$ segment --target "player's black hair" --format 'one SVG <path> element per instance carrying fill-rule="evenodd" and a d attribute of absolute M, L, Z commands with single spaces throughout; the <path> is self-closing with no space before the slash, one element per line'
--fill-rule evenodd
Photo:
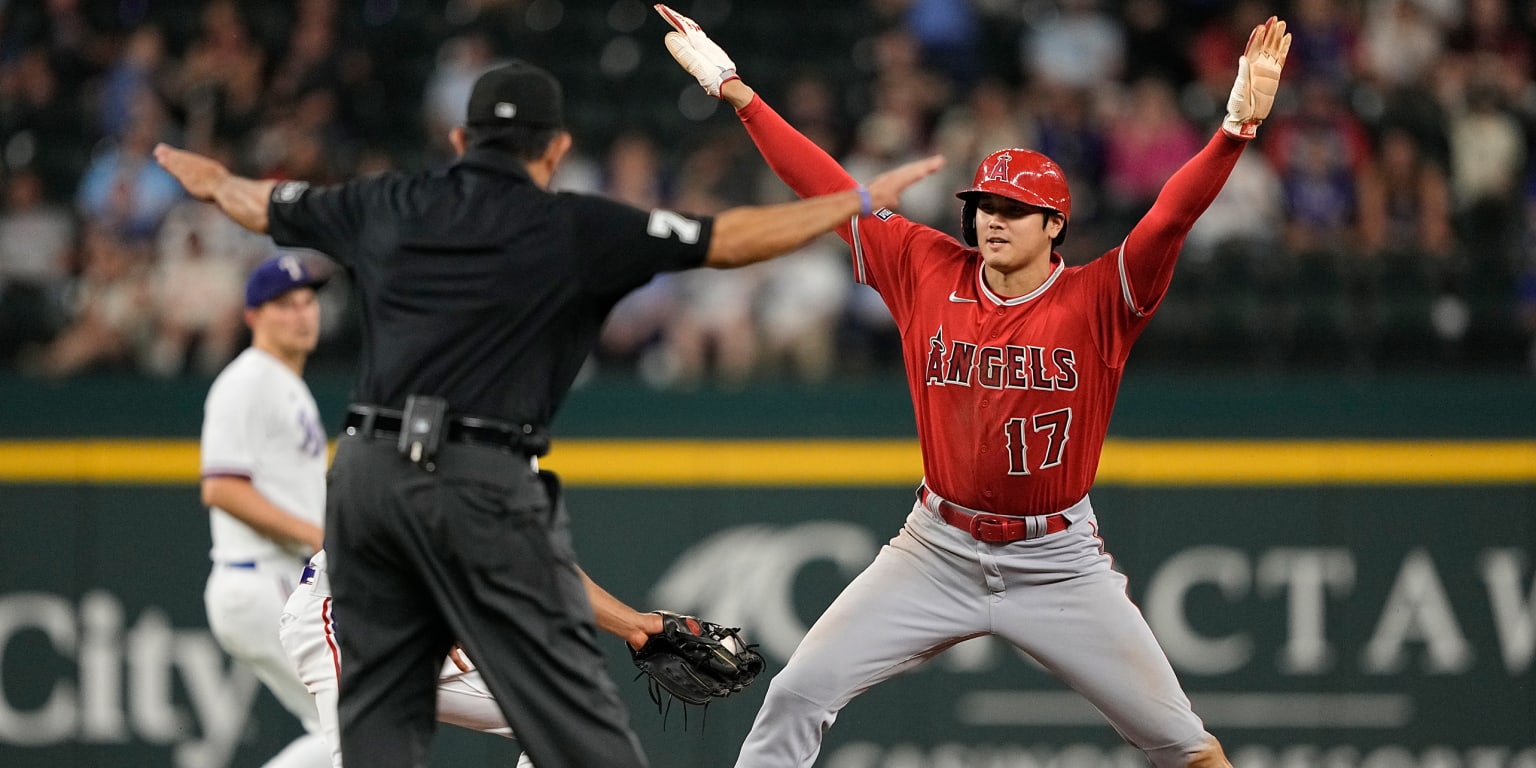
<path fill-rule="evenodd" d="M 472 147 L 486 147 L 510 154 L 520 160 L 526 162 L 532 162 L 541 158 L 549 145 L 564 129 L 559 127 L 515 125 L 489 129 L 464 126 L 466 145 Z"/>
<path fill-rule="evenodd" d="M 975 197 L 969 197 L 965 202 L 962 208 L 962 239 L 968 245 L 975 247 L 979 244 L 978 233 L 975 222 L 977 207 Z M 1064 224 L 1062 229 L 1052 240 L 1053 248 L 1059 248 L 1065 240 L 1066 234 L 1066 228 Z M 1060 215 L 1060 212 L 1052 209 L 1042 208 L 1041 210 L 1049 214 Z M 1049 224 L 1050 218 L 1048 215 L 1042 224 L 1042 228 Z"/>

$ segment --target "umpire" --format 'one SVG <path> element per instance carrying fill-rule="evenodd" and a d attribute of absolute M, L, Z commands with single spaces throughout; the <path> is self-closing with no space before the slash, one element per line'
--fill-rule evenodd
<path fill-rule="evenodd" d="M 540 768 L 620 768 L 647 765 L 596 641 L 593 615 L 578 572 L 557 480 L 535 462 L 549 448 L 548 426 L 616 301 L 659 273 L 701 266 L 736 267 L 786 253 L 854 218 L 897 203 L 902 190 L 942 165 L 937 157 L 900 167 L 858 189 L 781 205 L 734 208 L 712 218 L 633 208 L 596 196 L 550 192 L 546 187 L 573 140 L 564 129 L 561 87 L 545 70 L 515 61 L 481 75 L 471 91 L 466 124 L 449 134 L 459 162 L 435 172 L 375 176 L 326 187 L 240 177 L 210 158 L 161 144 L 155 157 L 194 197 L 213 202 L 247 229 L 270 233 L 278 244 L 321 250 L 348 270 L 358 291 L 365 334 L 354 398 L 329 476 L 326 541 L 341 648 L 340 712 L 344 760 L 357 767 L 425 766 L 429 760 L 437 671 L 456 639 L 476 662 L 527 752 Z"/>

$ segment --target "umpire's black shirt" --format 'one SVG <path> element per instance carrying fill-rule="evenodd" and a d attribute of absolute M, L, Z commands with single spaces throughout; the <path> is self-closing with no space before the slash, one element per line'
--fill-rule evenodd
<path fill-rule="evenodd" d="M 411 393 L 445 397 L 452 412 L 546 427 L 594 345 L 603 322 L 616 301 L 658 273 L 701 266 L 707 251 L 713 221 L 660 210 L 644 211 L 596 196 L 548 192 L 534 183 L 515 156 L 478 146 L 445 170 L 416 174 L 393 173 L 322 188 L 284 181 L 274 188 L 269 205 L 269 232 L 277 244 L 321 250 L 347 268 L 359 288 L 364 335 L 355 401 L 400 409 Z"/>

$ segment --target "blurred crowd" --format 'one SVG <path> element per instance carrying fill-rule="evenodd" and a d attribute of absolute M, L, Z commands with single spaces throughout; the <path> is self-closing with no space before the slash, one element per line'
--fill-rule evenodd
<path fill-rule="evenodd" d="M 942 152 L 948 166 L 905 196 L 903 214 L 958 235 L 960 190 L 987 152 L 1010 145 L 1038 148 L 1068 172 L 1074 206 L 1062 255 L 1077 264 L 1115 246 L 1151 203 L 1165 179 L 1215 132 L 1250 28 L 1273 12 L 1287 18 L 1295 39 L 1276 111 L 1188 241 L 1171 292 L 1135 354 L 1165 364 L 1361 370 L 1461 367 L 1536 370 L 1536 2 L 1522 0 L 850 0 L 838 3 L 677 2 L 731 52 L 743 74 L 778 110 L 863 180 L 912 157 Z M 212 154 L 247 176 L 325 181 L 448 162 L 447 130 L 458 122 L 477 73 L 512 55 L 530 59 L 562 77 L 577 147 L 554 186 L 700 214 L 788 197 L 725 108 L 702 94 L 660 46 L 664 26 L 641 0 L 13 0 L 0 6 L 0 369 L 53 377 L 108 371 L 170 377 L 213 374 L 243 346 L 244 273 L 274 247 L 185 196 L 149 155 L 160 140 Z M 692 271 L 656 280 L 619 305 L 590 369 L 637 374 L 658 387 L 789 377 L 807 380 L 900 369 L 892 322 L 875 293 L 853 283 L 845 244 L 828 238 L 791 256 L 740 271 Z M 326 335 L 315 363 L 351 366 L 358 333 L 343 278 L 324 292 Z"/>

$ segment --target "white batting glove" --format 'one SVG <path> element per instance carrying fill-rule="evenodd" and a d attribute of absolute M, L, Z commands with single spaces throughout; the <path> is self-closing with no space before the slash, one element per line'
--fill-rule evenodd
<path fill-rule="evenodd" d="M 676 12 L 665 4 L 655 4 L 653 8 L 677 31 L 666 34 L 665 44 L 676 61 L 693 76 L 710 96 L 721 99 L 721 87 L 725 82 L 738 79 L 734 62 L 717 44 L 713 42 L 693 20 Z"/>
<path fill-rule="evenodd" d="M 1291 35 L 1286 32 L 1286 23 L 1274 16 L 1253 30 L 1244 53 L 1238 61 L 1238 74 L 1229 98 L 1223 130 L 1236 138 L 1249 139 L 1255 137 L 1257 127 L 1269 114 L 1273 106 L 1282 70 L 1291 42 Z"/>

